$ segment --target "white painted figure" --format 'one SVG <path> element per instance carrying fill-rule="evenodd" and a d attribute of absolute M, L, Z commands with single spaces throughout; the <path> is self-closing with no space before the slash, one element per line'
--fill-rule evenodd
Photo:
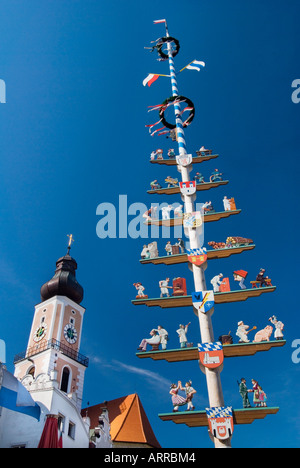
<path fill-rule="evenodd" d="M 212 284 L 214 292 L 219 292 L 219 288 L 222 283 L 223 274 L 221 272 L 220 274 L 213 277 L 210 282 Z"/>

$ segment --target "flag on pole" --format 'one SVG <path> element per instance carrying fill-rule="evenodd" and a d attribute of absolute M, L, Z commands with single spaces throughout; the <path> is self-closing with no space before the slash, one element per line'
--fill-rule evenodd
<path fill-rule="evenodd" d="M 143 84 L 144 86 L 148 85 L 150 87 L 152 83 L 156 81 L 159 77 L 161 75 L 157 74 L 150 74 L 143 80 Z"/>
<path fill-rule="evenodd" d="M 188 69 L 200 71 L 200 67 L 205 67 L 205 62 L 201 61 L 193 60 L 195 61 L 190 62 L 187 66 L 180 70 L 180 72 L 186 69 Z M 194 66 L 195 65 L 197 66 Z"/>
<path fill-rule="evenodd" d="M 160 77 L 170 77 L 170 75 L 158 74 L 148 74 L 148 76 L 143 80 L 143 84 L 145 87 L 148 83 L 149 88 L 150 87 L 152 83 L 158 79 Z"/>
<path fill-rule="evenodd" d="M 39 405 L 33 400 L 30 394 L 22 384 L 9 372 L 2 366 L 0 366 L 0 408 L 1 406 L 13 411 L 22 413 L 32 417 L 39 421 L 40 417 L 41 410 Z"/>
<path fill-rule="evenodd" d="M 154 22 L 154 24 L 162 23 L 166 23 L 166 19 L 162 19 L 160 20 L 156 20 L 152 21 Z"/>
<path fill-rule="evenodd" d="M 61 447 L 60 445 L 58 437 L 58 416 L 53 414 L 47 414 L 46 419 L 47 417 L 44 427 L 39 443 L 37 448 L 62 448 L 62 440 L 61 443 Z"/>

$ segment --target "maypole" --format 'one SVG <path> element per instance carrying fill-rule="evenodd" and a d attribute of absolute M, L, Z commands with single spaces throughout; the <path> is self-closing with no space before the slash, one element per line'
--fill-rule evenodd
<path fill-rule="evenodd" d="M 256 419 L 262 419 L 268 414 L 275 414 L 279 409 L 278 407 L 249 409 L 248 405 L 234 411 L 231 406 L 225 406 L 220 374 L 223 369 L 224 357 L 230 357 L 252 355 L 259 351 L 265 351 L 285 344 L 285 340 L 280 339 L 272 342 L 246 344 L 250 340 L 234 346 L 230 349 L 225 346 L 228 342 L 215 341 L 212 323 L 212 315 L 214 311 L 214 304 L 243 301 L 250 297 L 256 297 L 266 292 L 271 292 L 276 289 L 267 278 L 263 278 L 266 282 L 262 288 L 252 285 L 252 289 L 247 289 L 242 285 L 241 291 L 219 292 L 207 290 L 205 275 L 207 259 L 222 258 L 254 248 L 253 240 L 243 239 L 244 245 L 234 252 L 233 248 L 207 252 L 203 245 L 203 229 L 205 221 L 213 221 L 241 212 L 234 207 L 212 215 L 205 215 L 203 208 L 200 212 L 195 211 L 196 192 L 224 184 L 229 181 L 211 180 L 209 184 L 203 183 L 196 184 L 196 180 L 189 180 L 193 162 L 198 163 L 217 157 L 208 150 L 198 151 L 197 159 L 187 152 L 184 129 L 189 125 L 194 117 L 194 106 L 190 99 L 179 94 L 174 59 L 180 48 L 178 40 L 170 36 L 166 19 L 154 21 L 154 23 L 164 23 L 166 30 L 166 36 L 157 40 L 152 50 L 156 49 L 161 60 L 168 60 L 170 75 L 159 75 L 149 74 L 142 84 L 150 86 L 160 76 L 171 76 L 172 96 L 159 105 L 153 106 L 151 110 L 159 110 L 160 121 L 148 126 L 151 132 L 154 126 L 162 122 L 164 126 L 151 134 L 173 132 L 173 139 L 177 141 L 179 155 L 170 160 L 159 159 L 150 161 L 161 164 L 176 165 L 181 177 L 180 188 L 154 189 L 147 193 L 167 194 L 180 193 L 185 206 L 182 218 L 174 219 L 171 225 L 176 226 L 179 222 L 183 225 L 185 234 L 189 240 L 189 254 L 173 255 L 166 257 L 152 256 L 143 259 L 142 263 L 166 264 L 167 265 L 187 262 L 193 274 L 195 292 L 190 296 L 183 292 L 169 297 L 167 282 L 165 286 L 166 292 L 161 292 L 160 298 L 149 298 L 144 293 L 144 286 L 140 283 L 135 283 L 138 294 L 133 302 L 136 305 L 158 306 L 162 308 L 191 306 L 199 321 L 201 341 L 197 348 L 166 350 L 166 343 L 158 350 L 159 343 L 163 343 L 157 335 L 159 330 L 152 330 L 154 336 L 150 339 L 144 339 L 138 349 L 142 351 L 136 354 L 139 358 L 150 357 L 156 360 L 166 360 L 170 362 L 180 362 L 197 358 L 201 370 L 206 378 L 209 406 L 203 411 L 185 411 L 161 414 L 158 416 L 165 421 L 172 421 L 178 424 L 185 424 L 191 427 L 208 426 L 210 436 L 216 448 L 230 448 L 234 424 L 247 424 Z M 168 123 L 164 112 L 172 106 L 174 106 L 175 124 Z M 161 221 L 151 217 L 151 210 L 145 214 L 147 224 L 165 225 Z M 195 60 L 179 71 L 196 68 L 195 64 L 204 66 L 204 63 Z M 247 390 L 242 381 L 239 388 L 241 394 Z M 187 109 L 191 112 L 185 121 L 182 116 Z M 153 344 L 152 351 L 146 352 L 147 343 Z M 241 270 L 234 273 L 240 278 L 240 274 L 247 273 Z M 188 106 L 182 110 L 181 103 Z M 274 324 L 276 318 L 269 321 Z"/>
<path fill-rule="evenodd" d="M 210 407 L 224 407 L 224 402 L 223 393 L 221 384 L 220 373 L 220 368 L 213 369 L 203 368 L 206 378 Z M 204 314 L 198 310 L 198 316 L 200 328 L 201 339 L 202 343 L 209 343 L 214 342 L 214 337 L 211 317 L 212 311 Z M 183 123 L 181 117 L 181 110 L 180 103 L 174 105 L 176 124 L 176 135 L 178 144 L 179 154 L 183 155 L 187 154 L 186 144 Z M 199 266 L 192 264 L 192 268 L 195 291 L 206 291 L 206 284 L 204 270 L 206 267 L 206 263 Z M 172 51 L 171 43 L 167 42 L 169 66 L 171 79 L 172 91 L 173 96 L 179 96 L 176 74 Z M 203 246 L 200 244 L 200 237 L 196 229 L 187 228 L 187 233 L 191 249 L 199 249 Z M 195 211 L 194 204 L 195 195 L 182 194 L 184 205 L 184 213 L 191 213 Z M 182 182 L 190 182 L 190 171 L 188 167 L 180 165 L 177 166 L 182 177 Z M 215 447 L 231 447 L 230 439 L 220 440 L 214 437 L 214 443 Z M 166 37 L 170 37 L 166 21 L 165 20 L 166 33 Z"/>

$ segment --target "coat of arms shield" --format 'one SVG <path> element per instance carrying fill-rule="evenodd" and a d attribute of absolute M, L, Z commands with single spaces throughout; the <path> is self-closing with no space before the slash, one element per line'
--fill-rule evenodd
<path fill-rule="evenodd" d="M 192 155 L 190 154 L 184 154 L 186 155 L 182 155 L 176 156 L 176 160 L 177 164 L 185 167 L 191 164 L 192 162 Z"/>
<path fill-rule="evenodd" d="M 210 311 L 213 311 L 214 305 L 214 295 L 213 291 L 201 291 L 199 292 L 193 292 L 192 294 L 192 298 L 193 306 L 200 312 L 204 313 L 204 314 Z"/>
<path fill-rule="evenodd" d="M 180 190 L 183 195 L 191 195 L 195 193 L 196 191 L 196 181 L 188 181 L 184 182 L 180 182 L 179 184 L 180 186 Z"/>
<path fill-rule="evenodd" d="M 206 248 L 199 248 L 195 249 L 187 249 L 188 259 L 188 261 L 198 266 L 200 266 L 206 262 L 207 260 L 207 252 Z"/>
<path fill-rule="evenodd" d="M 220 440 L 224 440 L 229 438 L 232 436 L 234 428 L 232 407 L 214 407 L 210 408 L 206 408 L 206 413 L 208 420 L 209 430 L 213 436 Z"/>
<path fill-rule="evenodd" d="M 197 211 L 198 212 L 184 213 L 183 218 L 183 222 L 184 228 L 196 228 L 202 226 L 203 223 L 202 216 L 201 212 Z"/>
<path fill-rule="evenodd" d="M 216 368 L 223 364 L 224 358 L 223 347 L 221 342 L 214 342 L 212 343 L 208 343 L 198 344 L 199 358 L 204 367 L 212 369 Z"/>

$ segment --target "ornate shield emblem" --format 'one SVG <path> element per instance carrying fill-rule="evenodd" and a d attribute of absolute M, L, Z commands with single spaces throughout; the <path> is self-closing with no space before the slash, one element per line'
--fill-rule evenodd
<path fill-rule="evenodd" d="M 196 228 L 202 226 L 202 217 L 201 212 L 192 212 L 190 213 L 184 213 L 183 218 L 183 222 L 184 228 Z"/>
<path fill-rule="evenodd" d="M 214 304 L 214 295 L 213 291 L 202 291 L 198 292 L 193 292 L 192 295 L 192 299 L 193 305 L 198 311 L 199 312 L 206 313 L 213 310 Z"/>
<path fill-rule="evenodd" d="M 196 181 L 189 181 L 185 182 L 180 182 L 180 190 L 183 195 L 191 195 L 195 193 L 196 191 Z"/>
<path fill-rule="evenodd" d="M 233 432 L 234 428 L 233 418 L 232 407 L 213 407 L 211 408 L 206 408 L 206 412 L 208 420 L 209 429 L 212 435 L 220 440 L 224 440 L 230 438 Z"/>
<path fill-rule="evenodd" d="M 224 359 L 223 347 L 221 342 L 214 342 L 212 343 L 198 344 L 199 358 L 201 363 L 206 367 L 211 369 L 219 367 L 223 363 Z"/>
<path fill-rule="evenodd" d="M 206 248 L 199 248 L 197 249 L 187 249 L 188 257 L 189 262 L 190 262 L 198 266 L 200 266 L 206 262 L 207 260 L 207 252 Z"/>
<path fill-rule="evenodd" d="M 176 156 L 176 161 L 178 165 L 181 165 L 185 167 L 191 164 L 192 162 L 192 155 L 190 154 L 185 154 L 187 155 L 182 155 Z"/>

